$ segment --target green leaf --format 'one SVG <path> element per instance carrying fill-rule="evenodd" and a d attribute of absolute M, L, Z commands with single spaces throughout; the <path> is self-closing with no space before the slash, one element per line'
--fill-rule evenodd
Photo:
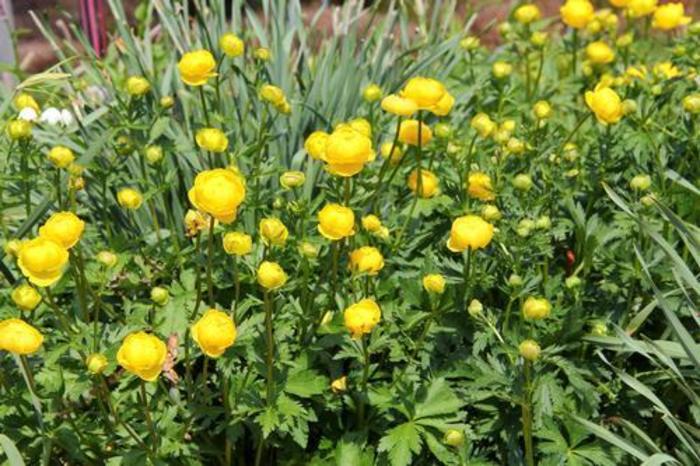
<path fill-rule="evenodd" d="M 405 466 L 410 464 L 413 454 L 419 454 L 422 449 L 421 428 L 411 421 L 390 429 L 387 433 L 380 441 L 379 446 L 379 451 L 388 453 L 392 466 Z"/>
<path fill-rule="evenodd" d="M 263 437 L 266 438 L 276 429 L 279 423 L 279 416 L 277 411 L 274 406 L 269 406 L 264 409 L 256 418 L 256 420 L 261 427 L 263 433 Z"/>
<path fill-rule="evenodd" d="M 445 379 L 440 378 L 433 381 L 416 407 L 415 412 L 415 419 L 444 415 L 453 414 L 457 413 L 464 403 L 458 398 Z"/>
<path fill-rule="evenodd" d="M 7 456 L 8 460 L 10 466 L 24 466 L 25 464 L 19 452 L 14 443 L 5 434 L 0 434 L 0 446 Z"/>
<path fill-rule="evenodd" d="M 288 375 L 284 390 L 288 393 L 296 395 L 303 398 L 307 398 L 324 393 L 329 388 L 329 383 L 327 379 L 316 372 L 312 370 L 300 370 L 292 372 Z"/>

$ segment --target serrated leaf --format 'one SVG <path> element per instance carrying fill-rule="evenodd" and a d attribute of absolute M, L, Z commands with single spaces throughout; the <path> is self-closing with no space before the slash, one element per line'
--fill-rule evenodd
<path fill-rule="evenodd" d="M 419 454 L 422 449 L 421 429 L 414 422 L 410 421 L 389 430 L 385 436 L 380 440 L 378 450 L 382 452 L 387 452 L 392 466 L 404 466 L 409 465 L 414 454 Z"/>
<path fill-rule="evenodd" d="M 424 395 L 416 406 L 415 415 L 416 420 L 423 418 L 444 415 L 453 414 L 459 411 L 464 403 L 458 398 L 445 379 L 440 378 L 434 380 L 430 385 Z"/>

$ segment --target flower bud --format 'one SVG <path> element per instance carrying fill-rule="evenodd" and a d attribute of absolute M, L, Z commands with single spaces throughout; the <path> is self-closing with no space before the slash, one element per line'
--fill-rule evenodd
<path fill-rule="evenodd" d="M 437 123 L 439 124 L 435 125 L 434 132 L 436 137 L 438 138 L 445 139 L 450 137 L 452 133 L 452 128 L 449 124 L 445 123 Z"/>
<path fill-rule="evenodd" d="M 635 100 L 630 99 L 626 99 L 622 101 L 622 114 L 624 115 L 628 115 L 633 114 L 637 112 L 638 106 Z"/>
<path fill-rule="evenodd" d="M 333 380 L 331 383 L 331 391 L 335 394 L 339 394 L 345 392 L 347 389 L 347 376 L 342 376 Z"/>
<path fill-rule="evenodd" d="M 519 348 L 519 352 L 522 357 L 526 360 L 532 362 L 536 361 L 539 357 L 541 353 L 541 349 L 539 345 L 536 341 L 528 339 L 520 343 Z"/>
<path fill-rule="evenodd" d="M 651 185 L 651 177 L 647 174 L 642 174 L 634 176 L 629 183 L 630 188 L 636 191 L 643 191 L 648 189 Z"/>
<path fill-rule="evenodd" d="M 535 228 L 537 229 L 544 230 L 548 230 L 551 228 L 552 224 L 550 217 L 546 215 L 544 215 L 535 220 Z"/>
<path fill-rule="evenodd" d="M 174 98 L 173 97 L 168 95 L 169 96 L 164 96 L 160 99 L 159 103 L 161 107 L 165 109 L 169 109 L 173 107 L 175 102 Z"/>
<path fill-rule="evenodd" d="M 452 429 L 448 429 L 445 433 L 443 437 L 443 443 L 449 446 L 457 448 L 461 446 L 464 442 L 465 437 L 463 432 L 460 430 Z"/>
<path fill-rule="evenodd" d="M 523 285 L 523 280 L 521 276 L 517 274 L 511 274 L 508 279 L 508 285 L 514 288 L 515 288 L 519 287 Z"/>
<path fill-rule="evenodd" d="M 38 291 L 33 287 L 27 284 L 21 284 L 12 291 L 11 296 L 12 300 L 18 308 L 24 311 L 30 311 L 36 308 L 42 300 L 42 298 Z"/>
<path fill-rule="evenodd" d="M 107 268 L 111 268 L 115 266 L 118 260 L 117 255 L 110 251 L 104 250 L 97 253 L 96 257 L 97 261 Z"/>
<path fill-rule="evenodd" d="M 93 354 L 89 355 L 86 361 L 86 365 L 88 370 L 91 374 L 96 375 L 100 374 L 104 372 L 108 365 L 108 361 L 106 357 L 102 354 L 98 353 Z"/>
<path fill-rule="evenodd" d="M 649 207 L 653 205 L 656 199 L 655 195 L 652 193 L 647 195 L 646 195 L 641 198 L 640 201 L 645 207 Z"/>
<path fill-rule="evenodd" d="M 684 97 L 682 102 L 684 110 L 689 113 L 694 114 L 700 113 L 700 94 L 695 93 Z"/>
<path fill-rule="evenodd" d="M 30 122 L 23 120 L 11 120 L 7 125 L 6 131 L 9 138 L 15 141 L 23 140 L 31 138 L 32 133 L 32 125 Z"/>
<path fill-rule="evenodd" d="M 363 93 L 363 99 L 367 102 L 372 103 L 377 101 L 381 99 L 383 94 L 382 90 L 378 85 L 374 84 L 369 84 L 364 88 Z"/>
<path fill-rule="evenodd" d="M 155 164 L 159 162 L 163 159 L 163 150 L 161 146 L 157 145 L 146 146 L 145 155 L 146 159 L 149 164 Z"/>
<path fill-rule="evenodd" d="M 425 290 L 430 293 L 441 294 L 444 292 L 446 283 L 445 279 L 442 275 L 438 274 L 428 274 L 423 277 L 422 283 Z"/>
<path fill-rule="evenodd" d="M 281 185 L 286 189 L 291 189 L 302 186 L 305 181 L 305 176 L 304 172 L 300 171 L 286 171 L 280 176 L 279 180 Z"/>
<path fill-rule="evenodd" d="M 259 47 L 254 50 L 253 55 L 256 60 L 263 61 L 269 61 L 271 58 L 271 51 L 267 48 L 263 47 Z"/>
<path fill-rule="evenodd" d="M 299 250 L 301 254 L 307 258 L 312 259 L 316 258 L 319 253 L 319 248 L 314 245 L 308 242 L 302 242 L 299 246 Z"/>
<path fill-rule="evenodd" d="M 530 43 L 534 46 L 540 48 L 546 45 L 548 38 L 548 34 L 543 31 L 536 31 L 531 34 L 530 39 Z"/>
<path fill-rule="evenodd" d="M 478 37 L 473 36 L 469 36 L 462 39 L 459 44 L 461 48 L 467 51 L 472 51 L 476 49 L 480 46 L 480 41 Z"/>
<path fill-rule="evenodd" d="M 468 312 L 471 317 L 475 318 L 480 315 L 481 315 L 483 311 L 483 307 L 482 303 L 478 300 L 476 299 L 472 299 L 468 306 Z"/>
<path fill-rule="evenodd" d="M 604 322 L 599 321 L 595 321 L 591 323 L 591 334 L 595 336 L 603 336 L 607 335 L 608 331 L 607 326 Z"/>
<path fill-rule="evenodd" d="M 517 138 L 511 137 L 508 141 L 506 145 L 506 152 L 516 155 L 520 155 L 524 153 L 526 149 L 526 144 L 521 140 Z"/>
<path fill-rule="evenodd" d="M 492 66 L 492 72 L 493 76 L 497 79 L 503 79 L 507 77 L 511 74 L 513 69 L 512 65 L 506 62 L 500 61 L 496 61 Z"/>
<path fill-rule="evenodd" d="M 522 191 L 528 191 L 532 188 L 533 184 L 532 178 L 527 174 L 517 174 L 513 179 L 512 183 L 515 188 Z"/>
<path fill-rule="evenodd" d="M 142 96 L 150 91 L 151 86 L 148 80 L 141 76 L 132 76 L 127 79 L 126 84 L 126 89 L 129 95 L 136 97 Z"/>
<path fill-rule="evenodd" d="M 577 288 L 581 285 L 582 281 L 581 280 L 578 276 L 574 275 L 570 276 L 565 279 L 565 285 L 567 289 L 572 289 Z"/>
<path fill-rule="evenodd" d="M 170 298 L 168 290 L 162 287 L 155 287 L 151 289 L 150 296 L 151 301 L 160 306 L 163 306 L 167 304 Z"/>
<path fill-rule="evenodd" d="M 533 112 L 536 118 L 541 120 L 546 119 L 550 117 L 552 113 L 552 109 L 550 105 L 547 101 L 541 100 L 536 102 L 533 108 Z"/>
<path fill-rule="evenodd" d="M 236 34 L 232 33 L 226 33 L 219 37 L 219 47 L 224 53 L 227 57 L 234 58 L 243 55 L 245 51 L 245 43 Z"/>
<path fill-rule="evenodd" d="M 502 215 L 500 211 L 497 206 L 491 204 L 487 204 L 482 207 L 481 212 L 481 216 L 487 221 L 492 223 L 497 221 L 501 219 Z"/>
<path fill-rule="evenodd" d="M 551 312 L 551 305 L 546 298 L 538 298 L 530 296 L 525 301 L 522 306 L 522 312 L 525 319 L 530 320 L 541 320 L 547 318 Z"/>

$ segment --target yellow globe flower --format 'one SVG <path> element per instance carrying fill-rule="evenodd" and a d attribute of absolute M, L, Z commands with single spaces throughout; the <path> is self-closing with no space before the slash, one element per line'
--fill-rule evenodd
<path fill-rule="evenodd" d="M 500 61 L 496 61 L 492 66 L 492 72 L 493 76 L 497 79 L 502 79 L 507 77 L 511 74 L 513 69 L 512 65 L 506 62 Z"/>
<path fill-rule="evenodd" d="M 150 289 L 150 298 L 153 303 L 160 306 L 164 306 L 168 303 L 170 299 L 170 295 L 168 289 L 161 287 L 157 286 Z"/>
<path fill-rule="evenodd" d="M 372 83 L 366 86 L 363 90 L 363 98 L 365 101 L 370 103 L 375 102 L 382 98 L 382 89 L 377 85 Z"/>
<path fill-rule="evenodd" d="M 358 131 L 346 127 L 342 127 L 335 131 L 328 137 L 326 146 L 324 159 L 327 164 L 327 168 L 330 173 L 344 177 L 352 176 L 360 172 L 364 166 L 364 164 L 373 159 L 375 155 L 372 146 L 372 140 Z"/>
<path fill-rule="evenodd" d="M 41 333 L 35 328 L 20 319 L 10 318 L 0 322 L 0 349 L 18 355 L 27 355 L 38 351 L 42 344 L 44 339 Z"/>
<path fill-rule="evenodd" d="M 151 88 L 149 81 L 145 78 L 141 76 L 132 76 L 127 79 L 126 84 L 126 89 L 128 93 L 132 96 L 136 97 L 141 96 L 149 92 Z"/>
<path fill-rule="evenodd" d="M 381 153 L 384 158 L 390 158 L 389 163 L 393 166 L 397 165 L 403 156 L 403 152 L 397 143 L 395 146 L 392 142 L 386 142 L 381 145 L 380 150 Z"/>
<path fill-rule="evenodd" d="M 36 289 L 31 286 L 23 283 L 14 289 L 11 294 L 11 298 L 17 307 L 24 311 L 30 311 L 36 308 L 42 300 L 40 293 Z"/>
<path fill-rule="evenodd" d="M 700 113 L 700 94 L 695 93 L 684 97 L 682 102 L 684 110 L 689 113 L 694 114 Z"/>
<path fill-rule="evenodd" d="M 547 299 L 543 298 L 528 297 L 522 305 L 522 312 L 525 319 L 530 320 L 540 320 L 548 317 L 551 312 L 551 305 Z"/>
<path fill-rule="evenodd" d="M 143 198 L 140 192 L 136 190 L 129 188 L 125 188 L 120 190 L 117 194 L 117 200 L 120 206 L 125 208 L 134 210 L 139 208 L 143 202 Z"/>
<path fill-rule="evenodd" d="M 515 20 L 519 23 L 524 24 L 529 24 L 537 20 L 541 17 L 541 13 L 538 7 L 535 4 L 529 3 L 520 6 L 515 10 L 513 16 Z"/>
<path fill-rule="evenodd" d="M 420 145 L 423 146 L 427 145 L 431 141 L 433 134 L 429 126 L 425 123 L 421 123 L 417 120 L 409 119 L 411 120 L 405 120 L 401 122 L 399 130 L 399 141 L 405 144 L 416 146 L 419 145 L 419 126 L 420 128 Z"/>
<path fill-rule="evenodd" d="M 467 191 L 469 196 L 484 201 L 491 201 L 495 199 L 491 178 L 486 173 L 480 172 L 474 172 L 469 174 L 467 182 Z"/>
<path fill-rule="evenodd" d="M 344 309 L 344 320 L 345 326 L 351 334 L 352 338 L 356 339 L 360 338 L 365 334 L 369 334 L 372 330 L 381 320 L 381 310 L 377 303 L 372 299 L 364 299 Z"/>
<path fill-rule="evenodd" d="M 117 255 L 112 252 L 107 250 L 104 250 L 97 253 L 96 258 L 97 261 L 107 268 L 111 268 L 115 266 L 118 260 Z"/>
<path fill-rule="evenodd" d="M 252 239 L 250 235 L 239 232 L 228 232 L 223 237 L 223 246 L 226 253 L 231 255 L 242 256 L 249 254 L 252 250 Z"/>
<path fill-rule="evenodd" d="M 416 105 L 418 110 L 428 110 L 440 116 L 446 115 L 450 110 L 454 101 L 452 97 L 447 91 L 442 83 L 435 79 L 422 77 L 414 77 L 407 82 L 400 94 L 402 98 L 412 100 Z"/>
<path fill-rule="evenodd" d="M 253 54 L 255 59 L 262 61 L 269 61 L 271 58 L 271 52 L 268 48 L 264 47 L 259 47 L 254 50 Z"/>
<path fill-rule="evenodd" d="M 552 109 L 550 104 L 547 101 L 541 100 L 534 104 L 533 109 L 533 113 L 538 120 L 544 120 L 550 118 L 552 114 Z"/>
<path fill-rule="evenodd" d="M 10 139 L 15 141 L 27 139 L 31 138 L 32 134 L 32 126 L 31 122 L 24 120 L 13 120 L 8 122 L 6 129 L 6 133 Z"/>
<path fill-rule="evenodd" d="M 48 156 L 49 161 L 56 167 L 60 169 L 64 169 L 69 167 L 74 161 L 75 157 L 72 150 L 66 147 L 62 146 L 55 146 L 49 151 Z"/>
<path fill-rule="evenodd" d="M 256 277 L 259 285 L 268 290 L 273 290 L 279 288 L 285 284 L 288 278 L 286 274 L 280 265 L 274 262 L 264 261 L 259 266 Z"/>
<path fill-rule="evenodd" d="M 334 394 L 339 394 L 345 392 L 347 389 L 347 376 L 342 376 L 338 378 L 333 380 L 331 384 L 331 389 Z"/>
<path fill-rule="evenodd" d="M 668 3 L 658 7 L 654 12 L 652 23 L 652 27 L 661 30 L 671 30 L 689 23 L 692 18 L 685 15 L 684 5 L 681 3 Z"/>
<path fill-rule="evenodd" d="M 441 294 L 445 291 L 446 280 L 442 275 L 438 274 L 428 274 L 423 277 L 422 282 L 424 289 L 428 292 L 437 294 Z"/>
<path fill-rule="evenodd" d="M 226 349 L 234 344 L 237 335 L 237 331 L 234 323 L 231 317 L 224 312 L 214 309 L 209 309 L 204 314 L 191 328 L 192 337 L 204 354 L 212 358 L 218 358 L 224 353 Z"/>
<path fill-rule="evenodd" d="M 560 9 L 560 14 L 564 23 L 571 28 L 578 29 L 585 28 L 590 21 L 594 18 L 594 6 L 587 0 L 567 0 L 565 4 Z"/>
<path fill-rule="evenodd" d="M 223 51 L 225 55 L 232 58 L 240 56 L 244 54 L 245 50 L 245 44 L 243 40 L 239 38 L 236 34 L 231 33 L 227 33 L 222 35 L 219 39 L 219 48 Z"/>
<path fill-rule="evenodd" d="M 586 55 L 589 61 L 594 64 L 599 65 L 607 64 L 612 62 L 615 58 L 615 54 L 611 48 L 604 42 L 600 41 L 590 42 L 586 48 Z"/>
<path fill-rule="evenodd" d="M 348 128 L 354 130 L 367 137 L 370 138 L 372 137 L 372 130 L 371 123 L 367 119 L 363 118 L 356 118 L 345 123 L 337 124 L 334 130 L 344 129 Z"/>
<path fill-rule="evenodd" d="M 519 348 L 519 353 L 525 360 L 530 361 L 534 361 L 538 359 L 541 353 L 541 349 L 538 343 L 534 340 L 528 339 L 520 343 Z"/>
<path fill-rule="evenodd" d="M 128 335 L 124 340 L 117 353 L 117 361 L 125 370 L 137 376 L 145 381 L 151 382 L 156 380 L 161 372 L 167 356 L 167 349 L 165 343 L 155 336 L 142 331 L 139 331 Z"/>
<path fill-rule="evenodd" d="M 426 169 L 421 169 L 420 172 L 421 180 L 420 192 L 417 191 L 419 190 L 418 183 L 418 169 L 414 169 L 409 175 L 407 181 L 407 185 L 414 194 L 417 193 L 422 198 L 431 198 L 440 192 L 439 187 L 439 179 L 434 173 Z"/>
<path fill-rule="evenodd" d="M 365 230 L 372 233 L 378 231 L 382 226 L 381 220 L 375 215 L 369 214 L 370 215 L 363 216 L 361 220 L 362 226 Z"/>
<path fill-rule="evenodd" d="M 42 287 L 50 286 L 57 282 L 61 277 L 69 258 L 69 254 L 67 250 L 55 242 L 41 237 L 24 242 L 18 254 L 18 265 L 23 273 L 29 280 L 33 284 Z"/>
<path fill-rule="evenodd" d="M 652 14 L 656 10 L 658 1 L 656 0 L 631 0 L 627 6 L 627 12 L 630 17 L 634 18 L 638 18 L 646 16 Z"/>
<path fill-rule="evenodd" d="M 16 110 L 20 111 L 26 108 L 30 108 L 34 110 L 38 113 L 40 111 L 40 107 L 34 98 L 30 94 L 24 93 L 20 93 L 13 99 L 13 104 Z"/>
<path fill-rule="evenodd" d="M 300 171 L 286 171 L 279 177 L 280 185 L 286 189 L 291 189 L 302 186 L 305 182 L 305 176 L 304 172 Z"/>
<path fill-rule="evenodd" d="M 315 131 L 309 135 L 305 141 L 304 146 L 306 151 L 313 159 L 320 160 L 325 160 L 326 147 L 330 135 L 323 131 Z"/>
<path fill-rule="evenodd" d="M 340 240 L 346 237 L 354 235 L 355 217 L 353 212 L 350 208 L 337 204 L 331 203 L 325 205 L 318 214 L 318 229 L 322 236 L 332 241 Z"/>
<path fill-rule="evenodd" d="M 286 100 L 284 92 L 281 88 L 270 84 L 266 84 L 261 87 L 259 94 L 261 99 L 275 106 L 279 106 L 283 104 Z"/>
<path fill-rule="evenodd" d="M 86 364 L 88 371 L 92 374 L 96 375 L 100 374 L 104 372 L 108 365 L 107 357 L 99 353 L 95 353 L 88 356 L 86 360 Z"/>
<path fill-rule="evenodd" d="M 284 246 L 288 237 L 288 230 L 286 227 L 278 218 L 271 217 L 269 218 L 265 218 L 260 221 L 259 228 L 264 244 L 274 246 Z"/>
<path fill-rule="evenodd" d="M 212 152 L 219 153 L 223 152 L 227 149 L 229 142 L 224 132 L 216 128 L 202 128 L 197 131 L 195 138 L 197 145 L 202 149 Z"/>
<path fill-rule="evenodd" d="M 669 61 L 658 63 L 653 67 L 653 74 L 661 78 L 668 79 L 672 79 L 681 75 L 680 70 Z"/>
<path fill-rule="evenodd" d="M 387 112 L 398 116 L 407 117 L 411 116 L 418 111 L 418 106 L 413 100 L 399 96 L 400 95 L 391 94 L 384 98 L 381 103 L 381 108 Z"/>
<path fill-rule="evenodd" d="M 477 131 L 478 134 L 483 138 L 487 138 L 497 129 L 497 125 L 493 122 L 487 114 L 483 113 L 479 113 L 473 117 L 470 123 L 470 126 Z"/>
<path fill-rule="evenodd" d="M 350 254 L 350 267 L 353 272 L 358 273 L 365 273 L 371 276 L 377 275 L 384 266 L 384 259 L 381 253 L 377 248 L 369 246 L 364 246 L 354 250 Z"/>
<path fill-rule="evenodd" d="M 494 229 L 493 225 L 487 222 L 480 217 L 475 215 L 465 215 L 454 220 L 451 228 L 450 237 L 447 242 L 447 247 L 453 252 L 462 252 L 468 249 L 473 250 L 484 248 L 491 242 L 494 234 Z"/>
<path fill-rule="evenodd" d="M 201 86 L 205 84 L 209 78 L 216 76 L 216 62 L 213 55 L 208 50 L 197 50 L 185 53 L 178 63 L 178 68 L 182 80 L 187 84 L 193 86 Z"/>
<path fill-rule="evenodd" d="M 243 178 L 232 170 L 219 168 L 201 172 L 196 176 L 193 187 L 189 190 L 188 195 L 190 201 L 197 209 L 210 215 L 223 223 L 230 223 L 235 220 L 238 208 L 245 198 L 246 190 Z"/>
<path fill-rule="evenodd" d="M 608 87 L 604 87 L 596 86 L 595 91 L 587 91 L 585 95 L 585 100 L 587 105 L 593 112 L 600 123 L 605 125 L 617 123 L 623 116 L 622 105 L 620 97 L 615 91 Z"/>
<path fill-rule="evenodd" d="M 72 248 L 80 239 L 83 233 L 85 226 L 84 222 L 72 212 L 66 211 L 52 214 L 46 222 L 39 229 L 39 236 L 53 241 L 66 249 Z"/>

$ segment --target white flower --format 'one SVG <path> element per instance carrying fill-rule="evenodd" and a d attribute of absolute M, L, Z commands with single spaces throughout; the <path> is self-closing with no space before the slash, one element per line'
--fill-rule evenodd
<path fill-rule="evenodd" d="M 38 116 L 36 111 L 33 108 L 29 107 L 24 107 L 19 113 L 18 119 L 23 120 L 30 122 L 32 122 L 36 120 Z"/>
<path fill-rule="evenodd" d="M 70 126 L 75 122 L 74 117 L 72 112 L 66 109 L 62 109 L 60 113 L 61 122 L 65 128 L 66 127 Z"/>
<path fill-rule="evenodd" d="M 50 107 L 45 109 L 42 113 L 40 118 L 40 122 L 47 124 L 51 126 L 55 126 L 59 124 L 62 120 L 62 116 L 60 110 L 54 107 Z"/>

